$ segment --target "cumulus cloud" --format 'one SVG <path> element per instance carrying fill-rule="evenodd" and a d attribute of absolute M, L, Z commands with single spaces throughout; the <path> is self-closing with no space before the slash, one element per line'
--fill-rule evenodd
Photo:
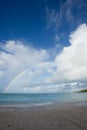
<path fill-rule="evenodd" d="M 70 40 L 69 38 L 70 44 L 70 46 L 66 47 L 64 47 L 61 53 L 61 54 L 56 57 L 55 62 L 57 67 L 57 71 L 53 74 L 51 79 L 49 79 L 55 82 L 62 83 L 73 82 L 77 82 L 82 81 L 87 82 L 87 72 L 86 74 L 87 70 L 87 25 L 85 24 L 83 24 L 79 26 L 75 31 L 70 34 Z"/>
<path fill-rule="evenodd" d="M 22 42 L 18 41 L 8 41 L 4 44 L 2 44 L 0 51 L 0 80 L 1 86 L 5 86 L 6 87 L 11 81 L 12 80 L 20 73 L 26 69 L 32 68 L 31 67 L 36 65 L 47 60 L 49 56 L 48 52 L 46 50 L 42 49 L 38 50 L 29 46 L 25 46 Z M 3 79 L 3 83 L 2 81 Z"/>
<path fill-rule="evenodd" d="M 87 84 L 87 26 L 86 24 L 82 24 L 74 31 L 70 34 L 69 39 L 70 45 L 66 47 L 64 47 L 60 53 L 61 54 L 58 53 L 54 60 L 50 60 L 49 51 L 44 50 L 42 49 L 38 50 L 29 46 L 25 46 L 22 42 L 16 41 L 7 41 L 6 44 L 2 45 L 0 53 L 0 82 L 3 84 L 1 85 L 6 87 L 4 92 L 31 92 L 52 92 L 65 91 L 69 90 L 70 91 L 74 91 L 78 89 L 85 88 Z"/>
<path fill-rule="evenodd" d="M 47 92 L 49 91 L 50 93 L 51 89 L 50 90 L 49 86 L 53 86 L 47 82 L 46 79 L 52 75 L 52 74 L 55 70 L 54 63 L 50 62 L 45 62 L 47 63 L 43 62 L 45 63 L 41 63 L 34 67 L 30 69 L 28 69 L 23 72 L 16 77 L 17 78 L 13 80 L 8 86 L 5 91 L 6 92 L 17 92 L 15 91 L 20 92 Z"/>

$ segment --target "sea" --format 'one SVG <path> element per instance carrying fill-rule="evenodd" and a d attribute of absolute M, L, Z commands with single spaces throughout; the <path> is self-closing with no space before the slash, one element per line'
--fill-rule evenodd
<path fill-rule="evenodd" d="M 10 106 L 23 107 L 32 107 L 41 106 L 48 105 L 56 103 L 65 102 L 71 102 L 75 101 L 73 102 L 82 101 L 87 101 L 87 93 L 75 93 L 70 92 L 66 93 L 40 93 L 24 94 L 20 94 L 16 93 L 18 94 L 14 93 L 15 94 L 11 93 L 1 93 L 0 96 L 0 105 Z"/>

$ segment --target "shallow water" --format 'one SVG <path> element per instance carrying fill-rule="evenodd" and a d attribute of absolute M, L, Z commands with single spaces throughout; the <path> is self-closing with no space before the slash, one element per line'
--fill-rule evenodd
<path fill-rule="evenodd" d="M 68 102 L 75 101 L 83 101 L 87 100 L 87 93 L 47 93 L 31 94 L 9 94 L 1 93 L 0 96 L 0 104 L 3 105 L 10 105 L 14 106 L 16 105 L 20 107 L 21 106 L 27 107 L 28 105 L 28 107 L 37 106 L 47 105 L 58 102 L 66 102 L 70 101 Z"/>

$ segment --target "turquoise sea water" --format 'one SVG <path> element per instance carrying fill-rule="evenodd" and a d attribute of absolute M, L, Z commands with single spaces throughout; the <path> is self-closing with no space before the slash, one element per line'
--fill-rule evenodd
<path fill-rule="evenodd" d="M 9 94 L 1 93 L 0 96 L 0 104 L 3 105 L 22 105 L 24 104 L 30 106 L 38 106 L 43 105 L 50 104 L 58 102 L 65 102 L 70 101 L 68 102 L 75 101 L 84 101 L 86 100 L 87 102 L 87 93 L 47 93 L 31 94 Z"/>

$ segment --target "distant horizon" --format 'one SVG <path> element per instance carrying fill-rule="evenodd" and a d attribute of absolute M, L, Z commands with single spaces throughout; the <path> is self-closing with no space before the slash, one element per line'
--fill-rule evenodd
<path fill-rule="evenodd" d="M 1 92 L 0 94 L 3 94 L 1 93 L 6 94 L 51 94 L 64 93 L 76 93 L 77 91 L 77 93 L 82 91 L 87 90 L 87 89 L 78 89 L 80 90 L 70 91 L 64 91 L 52 92 L 35 92 L 37 93 L 33 92 L 29 93 L 30 92 L 23 93 L 19 92 L 21 93 L 13 92 Z"/>

